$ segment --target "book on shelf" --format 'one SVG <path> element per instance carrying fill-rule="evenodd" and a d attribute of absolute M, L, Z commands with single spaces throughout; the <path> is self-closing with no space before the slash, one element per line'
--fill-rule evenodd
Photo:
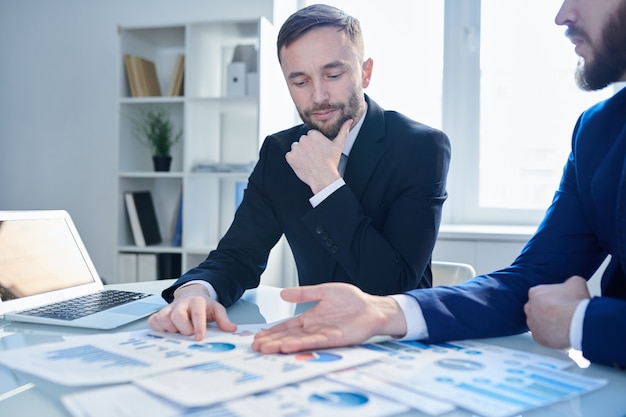
<path fill-rule="evenodd" d="M 131 55 L 125 54 L 124 59 L 125 69 L 128 83 L 132 98 L 133 97 L 139 97 L 138 75 L 137 77 L 134 72 L 133 61 Z"/>
<path fill-rule="evenodd" d="M 140 57 L 135 57 L 139 62 L 139 66 L 141 73 L 141 80 L 144 90 L 146 96 L 161 96 L 161 91 L 156 71 L 156 67 L 154 62 L 148 60 Z"/>
<path fill-rule="evenodd" d="M 135 97 L 142 97 L 146 95 L 141 79 L 141 75 L 140 62 L 134 56 L 128 55 L 128 75 L 129 83 L 131 87 L 131 94 Z"/>
<path fill-rule="evenodd" d="M 177 212 L 175 217 L 174 228 L 172 236 L 172 246 L 178 247 L 182 246 L 182 224 L 183 208 L 182 191 L 179 197 L 179 202 Z"/>
<path fill-rule="evenodd" d="M 162 240 L 156 215 L 156 213 L 151 194 L 149 191 L 138 191 L 136 192 L 125 192 L 124 197 L 128 216 L 133 237 L 136 245 L 140 247 L 161 243 Z"/>
<path fill-rule="evenodd" d="M 132 97 L 161 96 L 161 91 L 154 62 L 138 56 L 126 54 L 124 57 L 126 73 Z"/>
<path fill-rule="evenodd" d="M 183 54 L 178 55 L 173 74 L 170 85 L 168 91 L 168 96 L 179 96 L 183 95 L 183 90 L 184 68 L 184 62 L 185 58 Z"/>

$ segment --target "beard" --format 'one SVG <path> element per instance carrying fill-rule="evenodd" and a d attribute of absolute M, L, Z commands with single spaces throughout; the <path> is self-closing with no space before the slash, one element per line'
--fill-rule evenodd
<path fill-rule="evenodd" d="M 325 136 L 331 140 L 334 140 L 338 134 L 342 126 L 346 121 L 351 119 L 356 121 L 363 108 L 362 93 L 355 88 L 351 93 L 347 102 L 333 103 L 324 103 L 302 110 L 298 108 L 298 112 L 302 120 L 309 129 L 318 130 Z M 338 111 L 338 117 L 334 120 L 329 120 L 327 124 L 315 123 L 311 118 L 313 112 L 332 110 Z"/>
<path fill-rule="evenodd" d="M 577 67 L 575 76 L 577 85 L 583 90 L 588 91 L 599 90 L 617 81 L 620 81 L 626 72 L 626 24 L 626 1 L 622 1 L 614 14 L 610 17 L 601 33 L 601 38 L 599 43 L 595 49 L 593 57 L 588 60 L 580 59 Z M 567 29 L 567 34 L 575 34 L 583 38 L 586 42 L 590 42 L 589 36 L 583 31 L 574 26 Z"/>

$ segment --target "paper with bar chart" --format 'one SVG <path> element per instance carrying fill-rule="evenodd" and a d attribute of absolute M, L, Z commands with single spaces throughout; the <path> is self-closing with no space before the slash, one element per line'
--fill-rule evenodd
<path fill-rule="evenodd" d="M 176 410 L 211 410 L 209 414 L 226 408 L 233 416 L 254 416 L 254 412 L 238 404 L 257 404 L 267 410 L 289 406 L 283 393 L 308 399 L 311 416 L 326 407 L 339 406 L 358 408 L 382 396 L 398 406 L 416 408 L 430 416 L 450 412 L 456 406 L 487 417 L 506 417 L 579 396 L 602 387 L 607 381 L 582 376 L 565 370 L 572 362 L 472 341 L 465 341 L 435 345 L 388 340 L 352 347 L 309 351 L 293 354 L 262 355 L 250 349 L 254 333 L 269 325 L 239 325 L 237 332 L 229 333 L 210 327 L 204 340 L 199 342 L 190 337 L 147 330 L 73 337 L 61 342 L 36 345 L 24 348 L 0 351 L 0 364 L 67 386 L 90 386 L 131 382 L 118 388 L 126 392 L 136 390 L 155 402 L 165 400 Z M 77 410 L 84 409 L 85 396 L 99 396 L 98 389 L 70 395 L 67 399 Z M 114 405 L 118 411 L 128 410 L 129 404 L 119 402 L 101 405 L 102 411 Z M 306 382 L 323 375 L 334 382 L 317 383 L 315 390 Z M 343 387 L 324 390 L 319 387 L 337 384 Z"/>
<path fill-rule="evenodd" d="M 435 345 L 429 345 L 417 342 L 388 342 L 373 344 L 365 347 L 388 354 L 385 358 L 349 371 L 332 373 L 329 377 L 336 381 L 364 389 L 373 386 L 371 379 L 407 390 L 412 391 L 445 401 L 487 417 L 502 417 L 515 415 L 528 410 L 553 404 L 600 388 L 606 384 L 605 380 L 584 377 L 562 370 L 572 362 L 471 341 Z"/>
<path fill-rule="evenodd" d="M 0 363 L 15 369 L 68 386 L 82 386 L 125 382 L 156 373 L 179 369 L 185 367 L 234 357 L 251 352 L 250 345 L 255 331 L 247 330 L 245 326 L 239 326 L 237 333 L 227 333 L 209 328 L 205 339 L 199 343 L 188 337 L 145 330 L 143 331 L 115 333 L 73 337 L 61 342 L 38 345 L 0 352 Z"/>
<path fill-rule="evenodd" d="M 359 347 L 350 347 L 289 354 L 266 355 L 250 351 L 241 356 L 202 364 L 162 374 L 153 375 L 134 381 L 140 387 L 187 407 L 205 406 L 249 394 L 300 381 L 337 370 L 370 362 L 383 355 L 379 352 Z"/>

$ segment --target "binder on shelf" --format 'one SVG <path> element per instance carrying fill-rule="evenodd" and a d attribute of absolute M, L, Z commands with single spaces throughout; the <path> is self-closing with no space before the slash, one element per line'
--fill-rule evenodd
<path fill-rule="evenodd" d="M 118 275 L 114 281 L 108 282 L 114 284 L 119 283 L 151 281 L 161 279 L 179 278 L 181 275 L 182 255 L 179 253 L 144 253 L 128 252 L 128 253 L 118 253 Z"/>
<path fill-rule="evenodd" d="M 136 255 L 137 257 L 137 269 L 136 282 L 154 281 L 158 278 L 157 273 L 157 254 L 151 253 L 140 253 Z"/>
<path fill-rule="evenodd" d="M 245 96 L 246 88 L 245 82 L 246 82 L 246 71 L 245 63 L 241 62 L 233 62 L 227 65 L 227 79 L 226 90 L 227 96 L 232 97 L 236 97 Z"/>
<path fill-rule="evenodd" d="M 179 278 L 181 275 L 181 271 L 182 257 L 180 253 L 159 253 L 157 256 L 157 279 L 164 279 Z"/>
<path fill-rule="evenodd" d="M 173 75 L 168 92 L 168 96 L 179 96 L 183 95 L 183 90 L 184 64 L 184 55 L 178 55 Z"/>
<path fill-rule="evenodd" d="M 151 194 L 149 191 L 139 191 L 137 192 L 126 192 L 124 195 L 127 212 L 134 240 L 136 245 L 141 247 L 161 243 L 162 239 Z"/>
<path fill-rule="evenodd" d="M 227 96 L 253 96 L 258 95 L 257 57 L 257 53 L 255 45 L 237 45 L 234 50 L 232 61 L 227 66 L 227 84 L 226 86 Z"/>
<path fill-rule="evenodd" d="M 118 273 L 116 279 L 109 283 L 113 284 L 128 282 L 135 282 L 137 278 L 137 257 L 135 253 L 118 253 Z"/>

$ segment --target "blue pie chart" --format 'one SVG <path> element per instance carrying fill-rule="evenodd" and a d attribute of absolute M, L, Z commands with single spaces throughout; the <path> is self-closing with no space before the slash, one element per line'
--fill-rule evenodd
<path fill-rule="evenodd" d="M 216 343 L 209 343 L 193 344 L 189 346 L 189 349 L 194 350 L 198 350 L 198 351 L 214 353 L 223 352 L 227 351 L 234 350 L 236 346 L 230 343 L 224 343 L 218 342 Z"/>
<path fill-rule="evenodd" d="M 344 407 L 357 407 L 366 404 L 369 400 L 367 396 L 358 393 L 339 391 L 330 391 L 325 393 L 314 394 L 309 397 L 309 401 L 313 403 L 320 403 L 329 406 L 346 408 Z"/>

